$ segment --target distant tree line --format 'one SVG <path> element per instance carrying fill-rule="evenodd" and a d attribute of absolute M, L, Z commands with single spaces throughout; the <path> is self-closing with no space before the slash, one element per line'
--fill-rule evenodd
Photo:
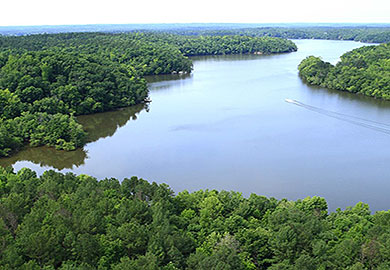
<path fill-rule="evenodd" d="M 182 30 L 180 29 L 170 30 L 170 32 L 183 35 L 218 35 L 216 36 L 225 35 L 237 35 L 259 37 L 275 37 L 287 39 L 315 39 L 338 40 L 349 40 L 372 43 L 383 43 L 390 42 L 390 27 L 363 27 L 359 26 L 353 27 L 341 27 L 317 26 L 315 27 L 268 27 L 229 29 L 204 29 L 200 27 L 197 29 L 187 30 L 189 29 Z"/>
<path fill-rule="evenodd" d="M 232 54 L 243 53 L 278 53 L 296 51 L 296 46 L 293 42 L 277 38 L 229 36 L 223 37 L 189 37 L 170 34 L 148 33 L 115 34 L 93 33 L 69 33 L 65 34 L 37 35 L 14 37 L 0 35 L 0 157 L 9 155 L 26 144 L 33 146 L 47 145 L 66 150 L 73 150 L 86 144 L 86 133 L 74 116 L 107 111 L 143 103 L 148 96 L 147 84 L 143 76 L 176 73 L 190 73 L 192 69 L 192 61 L 186 56 L 199 55 Z"/>
<path fill-rule="evenodd" d="M 191 193 L 184 191 L 175 195 L 167 185 L 152 183 L 133 177 L 120 182 L 113 178 L 99 180 L 86 175 L 63 174 L 48 170 L 39 178 L 32 170 L 25 168 L 16 173 L 9 169 L 0 168 L 0 269 L 27 269 L 31 270 L 72 269 L 119 269 L 162 269 L 166 270 L 187 269 L 231 269 L 308 270 L 315 269 L 366 270 L 370 269 L 383 270 L 390 268 L 390 211 L 381 211 L 371 214 L 368 205 L 360 203 L 343 211 L 339 209 L 328 214 L 327 202 L 322 198 L 314 197 L 296 201 L 278 200 L 253 194 L 246 198 L 237 192 L 201 190 Z"/>
<path fill-rule="evenodd" d="M 301 62 L 298 68 L 301 77 L 310 84 L 317 85 L 333 89 L 355 93 L 373 97 L 379 99 L 390 100 L 390 43 L 376 46 L 366 46 L 348 52 L 341 56 L 341 60 L 335 66 L 327 62 L 324 62 L 321 58 L 312 56 L 308 57 Z"/>

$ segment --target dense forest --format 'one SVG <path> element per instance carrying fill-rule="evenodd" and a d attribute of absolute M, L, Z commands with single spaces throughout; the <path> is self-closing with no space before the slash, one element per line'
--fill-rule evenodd
<path fill-rule="evenodd" d="M 390 43 L 374 46 L 366 46 L 348 52 L 341 56 L 341 60 L 334 66 L 328 62 L 324 62 L 321 58 L 312 56 L 308 57 L 301 62 L 298 69 L 301 77 L 310 84 L 317 85 L 333 89 L 351 92 L 369 96 L 380 99 L 390 100 Z"/>
<path fill-rule="evenodd" d="M 170 269 L 271 269 L 303 270 L 308 269 L 390 269 L 390 211 L 382 211 L 371 214 L 368 205 L 360 203 L 353 207 L 328 213 L 327 202 L 322 198 L 314 197 L 296 201 L 278 200 L 252 194 L 247 198 L 236 192 L 208 190 L 191 193 L 184 191 L 175 195 L 167 185 L 152 183 L 133 177 L 120 182 L 114 178 L 99 180 L 85 175 L 63 174 L 48 170 L 39 178 L 34 171 L 26 168 L 16 173 L 10 169 L 0 168 L 0 269 Z"/>
<path fill-rule="evenodd" d="M 239 54 L 252 53 L 265 54 L 297 51 L 297 47 L 293 42 L 279 38 L 230 36 L 181 36 L 172 34 L 154 33 L 109 34 L 105 33 L 66 33 L 68 34 L 36 35 L 15 37 L 11 36 L 0 36 L 0 157 L 9 155 L 27 144 L 34 146 L 46 145 L 65 150 L 73 150 L 85 144 L 87 134 L 74 116 L 108 111 L 142 103 L 148 98 L 148 90 L 144 76 L 177 73 L 191 73 L 192 63 L 188 56 L 198 55 Z"/>
<path fill-rule="evenodd" d="M 341 27 L 319 26 L 314 27 L 259 27 L 228 29 L 204 29 L 200 28 L 194 29 L 176 29 L 170 30 L 170 32 L 185 35 L 239 35 L 257 37 L 266 36 L 293 39 L 315 39 L 338 40 L 349 40 L 372 43 L 381 43 L 390 42 L 390 27 Z"/>

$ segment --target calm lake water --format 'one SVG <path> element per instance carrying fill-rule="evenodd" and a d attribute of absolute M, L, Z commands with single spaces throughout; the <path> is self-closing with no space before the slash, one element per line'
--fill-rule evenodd
<path fill-rule="evenodd" d="M 152 103 L 145 109 L 143 105 L 112 112 L 80 117 L 80 122 L 85 125 L 90 134 L 91 142 L 82 149 L 72 152 L 64 152 L 44 147 L 27 149 L 8 159 L 0 159 L 0 165 L 12 165 L 17 170 L 23 167 L 29 167 L 40 173 L 50 168 L 92 175 L 98 178 L 113 177 L 121 179 L 135 175 L 151 181 L 168 183 L 175 191 L 207 189 L 230 190 L 240 191 L 246 196 L 253 193 L 280 198 L 296 199 L 314 195 L 326 197 L 331 211 L 338 207 L 344 208 L 362 201 L 369 204 L 372 210 L 390 209 L 390 125 L 390 103 L 306 85 L 298 77 L 297 66 L 306 56 L 315 55 L 333 63 L 345 52 L 366 44 L 344 41 L 300 40 L 295 41 L 300 49 L 295 53 L 265 56 L 254 55 L 226 56 L 194 58 L 194 73 L 186 76 L 162 76 L 149 78 Z M 298 101 L 299 105 L 285 102 L 286 97 Z"/>

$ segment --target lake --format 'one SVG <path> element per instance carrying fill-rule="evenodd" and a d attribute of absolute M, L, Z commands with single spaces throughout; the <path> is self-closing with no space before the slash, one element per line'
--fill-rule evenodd
<path fill-rule="evenodd" d="M 135 176 L 160 183 L 167 183 L 174 191 L 208 189 L 241 191 L 246 197 L 251 193 L 295 200 L 315 195 L 326 198 L 330 210 L 354 205 L 360 201 L 368 203 L 372 211 L 390 209 L 390 165 L 390 121 L 390 103 L 365 97 L 308 86 L 298 78 L 297 64 L 308 55 L 322 56 L 324 60 L 335 63 L 343 53 L 366 44 L 348 41 L 294 40 L 298 46 L 298 52 L 274 55 L 245 55 L 202 57 L 194 58 L 194 70 L 192 75 L 176 75 L 148 77 L 151 101 L 148 106 L 141 105 L 112 112 L 79 117 L 79 121 L 85 126 L 90 135 L 90 142 L 82 149 L 71 152 L 57 151 L 48 147 L 28 148 L 9 158 L 0 159 L 0 166 L 12 165 L 17 170 L 23 167 L 31 168 L 39 173 L 52 168 L 65 172 L 84 173 L 100 178 L 113 177 L 120 179 Z M 286 98 L 298 101 L 294 103 L 285 102 Z"/>

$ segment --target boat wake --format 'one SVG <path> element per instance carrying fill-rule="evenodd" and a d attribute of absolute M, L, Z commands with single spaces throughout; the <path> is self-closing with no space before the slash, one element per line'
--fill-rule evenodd
<path fill-rule="evenodd" d="M 318 113 L 346 122 L 363 127 L 380 132 L 390 135 L 390 124 L 387 124 L 367 119 L 350 115 L 345 114 L 333 111 L 327 110 L 317 107 L 308 105 L 298 101 L 291 99 L 285 99 L 286 102 Z"/>

